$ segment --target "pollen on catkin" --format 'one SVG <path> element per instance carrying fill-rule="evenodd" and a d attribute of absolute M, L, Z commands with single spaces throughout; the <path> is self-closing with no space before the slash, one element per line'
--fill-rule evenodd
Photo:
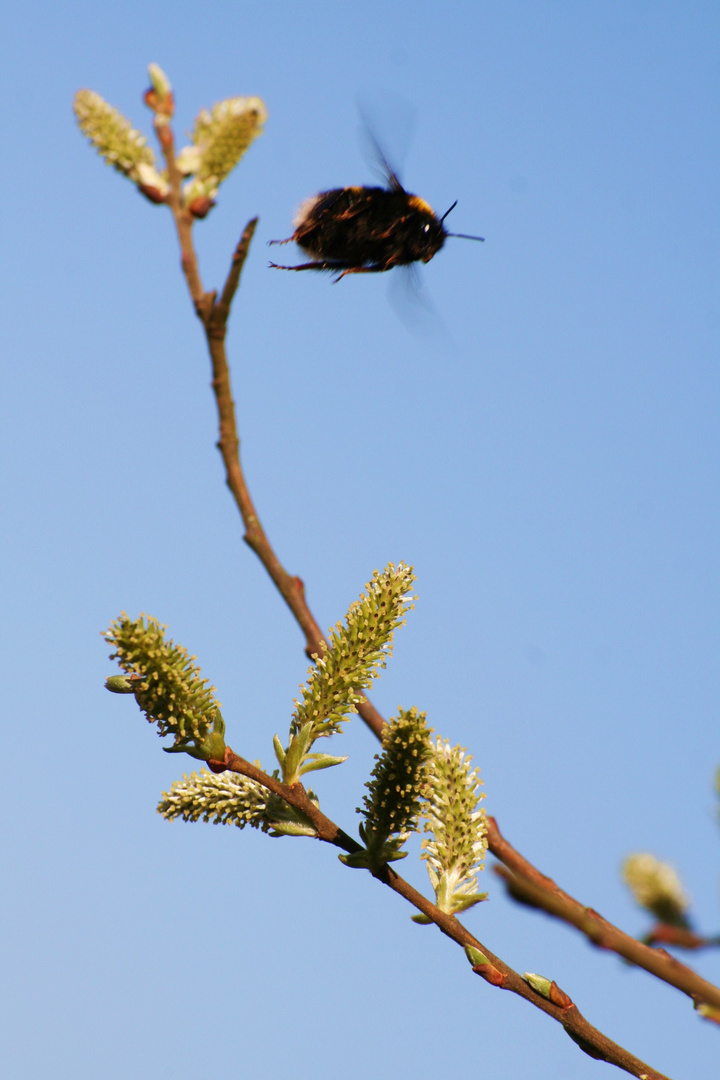
<path fill-rule="evenodd" d="M 365 827 L 381 837 L 399 836 L 404 840 L 416 827 L 422 800 L 426 790 L 432 753 L 430 733 L 426 723 L 426 715 L 413 708 L 407 711 L 400 710 L 398 715 L 383 728 L 382 753 L 377 757 L 370 781 L 366 784 L 369 794 L 363 797 Z"/>
<path fill-rule="evenodd" d="M 235 167 L 252 142 L 261 134 L 267 117 L 266 107 L 260 97 L 234 97 L 215 104 L 210 111 L 203 109 L 197 116 L 192 137 L 193 145 L 199 153 L 198 166 L 194 171 L 197 178 L 202 181 L 212 178 L 218 186 Z"/>
<path fill-rule="evenodd" d="M 297 702 L 291 725 L 291 734 L 295 734 L 307 723 L 313 724 L 313 738 L 332 734 L 340 730 L 340 724 L 355 712 L 364 691 L 391 655 L 393 632 L 403 623 L 406 611 L 413 601 L 412 587 L 415 579 L 411 567 L 401 563 L 388 565 L 383 572 L 375 571 L 363 594 L 350 606 L 344 625 L 339 622 L 329 632 L 326 652 L 309 671 L 308 681 L 302 689 L 302 700 Z"/>
<path fill-rule="evenodd" d="M 472 757 L 459 745 L 454 747 L 438 738 L 433 748 L 427 797 L 422 806 L 421 817 L 424 821 L 423 857 L 427 862 L 428 873 L 436 895 L 436 905 L 450 915 L 465 910 L 485 897 L 478 892 L 477 874 L 482 869 L 487 848 L 487 827 L 485 811 L 479 805 L 485 794 L 480 791 L 481 782 L 479 770 L 470 768 Z M 415 921 L 424 921 L 420 916 Z"/>
<path fill-rule="evenodd" d="M 201 820 L 209 822 L 261 829 L 267 829 L 266 811 L 269 792 L 255 781 L 233 772 L 228 771 L 218 774 L 203 769 L 200 773 L 194 772 L 173 783 L 169 792 L 164 792 L 157 810 L 167 820 L 180 819 L 193 822 Z"/>
<path fill-rule="evenodd" d="M 153 167 L 155 163 L 155 156 L 144 135 L 132 127 L 131 122 L 93 90 L 83 89 L 76 93 L 73 108 L 80 128 L 107 163 L 123 174 L 136 181 L 140 178 L 138 168 L 142 165 Z"/>
<path fill-rule="evenodd" d="M 206 680 L 201 677 L 200 669 L 184 647 L 165 637 L 165 629 L 155 618 L 141 615 L 133 621 L 124 612 L 103 635 L 114 650 L 111 654 L 126 674 L 144 677 L 134 695 L 149 722 L 156 723 L 161 736 L 173 734 L 176 738 L 202 740 L 206 738 L 216 719 L 220 706 Z"/>
<path fill-rule="evenodd" d="M 686 913 L 690 903 L 676 870 L 669 864 L 658 859 L 650 853 L 635 853 L 626 857 L 623 863 L 622 870 L 623 877 L 637 903 L 653 914 L 661 922 L 681 927 L 688 927 L 688 921 Z"/>

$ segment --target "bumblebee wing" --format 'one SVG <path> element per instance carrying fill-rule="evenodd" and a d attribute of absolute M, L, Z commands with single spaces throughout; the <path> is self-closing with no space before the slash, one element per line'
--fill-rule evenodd
<path fill-rule="evenodd" d="M 368 136 L 373 147 L 373 152 L 376 159 L 380 165 L 384 176 L 391 190 L 406 193 L 395 171 L 389 163 L 382 149 L 372 133 L 368 130 Z"/>
<path fill-rule="evenodd" d="M 387 293 L 389 302 L 396 315 L 411 335 L 432 348 L 448 348 L 455 349 L 451 334 L 425 286 L 423 272 L 414 264 L 399 267 L 391 277 Z"/>
<path fill-rule="evenodd" d="M 373 127 L 364 111 L 360 109 L 364 140 L 367 146 L 370 159 L 378 166 L 378 170 L 386 181 L 390 190 L 405 193 L 396 171 L 389 162 L 387 157 L 381 145 L 373 131 Z"/>

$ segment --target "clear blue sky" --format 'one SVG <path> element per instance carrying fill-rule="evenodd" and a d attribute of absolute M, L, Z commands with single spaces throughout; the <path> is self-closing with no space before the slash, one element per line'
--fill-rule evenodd
<path fill-rule="evenodd" d="M 220 286 L 244 221 L 261 216 L 228 336 L 245 466 L 261 515 L 286 567 L 302 576 L 320 624 L 339 619 L 375 568 L 402 559 L 416 566 L 418 602 L 371 697 L 384 713 L 417 704 L 440 734 L 469 748 L 485 779 L 488 807 L 513 843 L 568 890 L 635 934 L 646 925 L 617 878 L 625 853 L 648 849 L 679 867 L 703 930 L 718 933 L 717 715 L 718 515 L 719 8 L 715 2 L 381 3 L 41 3 L 31 0 L 2 14 L 2 446 L 5 769 L 2 791 L 2 1061 L 13 1080 L 284 1076 L 329 1078 L 472 1076 L 596 1078 L 611 1071 L 585 1057 L 541 1014 L 473 977 L 461 953 L 367 876 L 344 869 L 328 847 L 203 825 L 167 824 L 154 813 L 159 794 L 194 763 L 166 755 L 132 703 L 103 691 L 112 668 L 99 633 L 119 611 L 154 613 L 199 659 L 222 700 L 233 749 L 270 767 L 272 733 L 284 733 L 306 665 L 299 632 L 248 549 L 223 482 L 203 340 L 184 289 L 170 218 L 99 161 L 74 127 L 70 100 L 80 86 L 95 89 L 148 131 L 150 117 L 141 102 L 148 61 L 160 62 L 177 89 L 179 133 L 190 129 L 197 109 L 232 94 L 261 94 L 269 110 L 267 127 L 196 232 L 205 286 Z M 389 274 L 340 282 L 268 270 L 266 240 L 289 235 L 294 208 L 316 190 L 374 179 L 358 141 L 357 98 L 393 102 L 399 94 L 416 110 L 413 140 L 386 124 L 407 185 L 442 212 L 457 198 L 451 228 L 487 237 L 484 245 L 452 241 L 422 273 L 443 332 L 411 334 L 388 299 Z M 601 1030 L 675 1079 L 717 1077 L 717 1034 L 678 992 L 590 947 L 571 930 L 509 904 L 489 871 L 490 902 L 468 914 L 469 928 L 514 967 L 554 977 Z M 325 810 L 350 831 L 377 745 L 356 720 L 335 750 L 351 759 L 316 783 Z M 690 958 L 709 978 L 720 978 L 718 953 Z M 417 886 L 429 886 L 414 854 L 402 869 Z"/>

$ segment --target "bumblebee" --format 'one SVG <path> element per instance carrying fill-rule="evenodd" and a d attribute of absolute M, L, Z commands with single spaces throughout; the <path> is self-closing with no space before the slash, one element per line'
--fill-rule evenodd
<path fill-rule="evenodd" d="M 308 199 L 301 205 L 293 223 L 296 229 L 288 240 L 270 241 L 271 245 L 296 242 L 314 260 L 295 266 L 286 266 L 271 262 L 273 268 L 296 271 L 311 270 L 338 272 L 335 282 L 349 274 L 385 272 L 397 266 L 404 266 L 417 262 L 428 263 L 442 247 L 449 236 L 481 241 L 485 238 L 447 232 L 443 223 L 457 202 L 439 219 L 424 199 L 405 191 L 394 172 L 387 168 L 388 187 L 348 187 L 329 190 Z"/>

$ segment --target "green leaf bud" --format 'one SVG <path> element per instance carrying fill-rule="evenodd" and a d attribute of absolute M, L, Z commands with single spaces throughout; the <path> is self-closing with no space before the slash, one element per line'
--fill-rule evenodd
<path fill-rule="evenodd" d="M 532 973 L 525 972 L 523 976 L 524 980 L 540 995 L 549 1000 L 552 983 L 552 981 L 542 976 Z"/>
<path fill-rule="evenodd" d="M 488 958 L 479 950 L 473 946 L 467 945 L 464 949 L 465 953 L 470 964 L 474 967 L 483 964 L 488 964 L 489 962 Z"/>
<path fill-rule="evenodd" d="M 135 693 L 140 685 L 144 682 L 144 676 L 136 675 L 118 675 L 107 678 L 105 684 L 105 688 L 113 693 L 124 694 Z"/>
<path fill-rule="evenodd" d="M 148 67 L 148 71 L 153 89 L 160 98 L 164 98 L 172 92 L 172 88 L 167 76 L 159 66 L 155 63 L 150 63 Z"/>

